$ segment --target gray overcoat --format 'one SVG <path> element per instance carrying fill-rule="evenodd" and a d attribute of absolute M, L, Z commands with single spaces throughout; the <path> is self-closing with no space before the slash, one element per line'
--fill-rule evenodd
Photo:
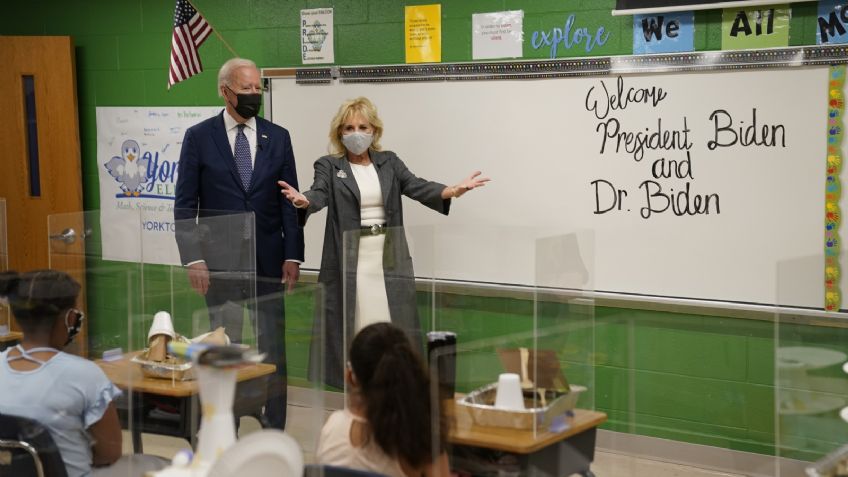
<path fill-rule="evenodd" d="M 361 222 L 360 213 L 360 193 L 349 163 L 345 156 L 331 156 L 320 157 L 314 164 L 314 181 L 309 191 L 304 192 L 310 203 L 306 209 L 299 209 L 302 225 L 312 213 L 328 208 L 319 278 L 322 289 L 317 294 L 309 368 L 310 379 L 320 379 L 323 365 L 324 383 L 342 389 L 345 351 L 353 337 L 356 288 L 356 269 Z M 387 297 L 392 322 L 406 331 L 415 344 L 419 346 L 422 342 L 417 310 L 413 265 L 403 229 L 402 196 L 406 196 L 446 216 L 449 212 L 450 199 L 441 199 L 441 193 L 446 186 L 416 177 L 392 151 L 376 151 L 372 149 L 368 152 L 377 172 L 382 191 L 387 230 L 384 250 L 383 265 Z M 322 349 L 320 338 L 324 336 Z M 345 333 L 343 323 L 347 324 Z"/>

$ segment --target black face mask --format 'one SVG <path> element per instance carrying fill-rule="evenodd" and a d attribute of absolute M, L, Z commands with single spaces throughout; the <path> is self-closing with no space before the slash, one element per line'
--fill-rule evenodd
<path fill-rule="evenodd" d="M 233 106 L 237 114 L 243 118 L 249 119 L 257 115 L 261 106 L 262 99 L 262 95 L 258 93 L 250 94 L 245 94 L 235 93 L 231 88 L 227 87 L 237 98 L 237 105 Z"/>

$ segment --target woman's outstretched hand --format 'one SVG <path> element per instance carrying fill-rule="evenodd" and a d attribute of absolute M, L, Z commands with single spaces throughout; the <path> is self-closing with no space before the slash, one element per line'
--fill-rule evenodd
<path fill-rule="evenodd" d="M 480 187 L 485 186 L 486 183 L 490 181 L 490 178 L 486 177 L 478 177 L 481 175 L 481 171 L 475 171 L 468 177 L 455 186 L 447 187 L 442 194 L 443 198 L 456 198 L 460 197 L 470 190 Z"/>
<path fill-rule="evenodd" d="M 309 201 L 304 195 L 299 192 L 293 187 L 284 181 L 277 181 L 281 188 L 281 192 L 295 207 L 299 208 L 303 208 L 308 207 Z"/>

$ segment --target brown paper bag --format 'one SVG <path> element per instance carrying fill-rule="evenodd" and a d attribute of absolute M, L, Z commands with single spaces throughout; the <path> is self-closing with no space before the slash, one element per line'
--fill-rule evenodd
<path fill-rule="evenodd" d="M 567 392 L 570 388 L 554 350 L 529 350 L 528 377 L 535 387 Z M 501 362 L 506 372 L 522 375 L 521 356 L 519 348 L 497 349 L 497 351 Z"/>
<path fill-rule="evenodd" d="M 215 345 L 227 345 L 227 339 L 224 327 L 218 327 L 202 339 L 200 342 Z"/>

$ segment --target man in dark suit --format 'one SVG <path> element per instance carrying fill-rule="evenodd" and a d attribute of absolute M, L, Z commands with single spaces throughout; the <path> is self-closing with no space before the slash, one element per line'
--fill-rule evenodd
<path fill-rule="evenodd" d="M 298 278 L 304 251 L 303 232 L 298 223 L 295 208 L 279 193 L 278 179 L 296 185 L 297 179 L 292 147 L 288 130 L 256 116 L 261 104 L 261 82 L 259 70 L 251 60 L 235 58 L 223 64 L 218 77 L 219 94 L 224 100 L 226 109 L 220 114 L 188 129 L 183 140 L 179 164 L 175 203 L 176 235 L 182 263 L 187 267 L 189 280 L 193 289 L 205 297 L 212 327 L 223 326 L 233 342 L 241 340 L 245 304 L 254 316 L 259 349 L 267 354 L 266 361 L 276 365 L 277 371 L 269 386 L 269 395 L 264 414 L 264 425 L 284 430 L 286 417 L 286 396 L 285 325 L 283 299 L 283 282 L 291 290 Z"/>

